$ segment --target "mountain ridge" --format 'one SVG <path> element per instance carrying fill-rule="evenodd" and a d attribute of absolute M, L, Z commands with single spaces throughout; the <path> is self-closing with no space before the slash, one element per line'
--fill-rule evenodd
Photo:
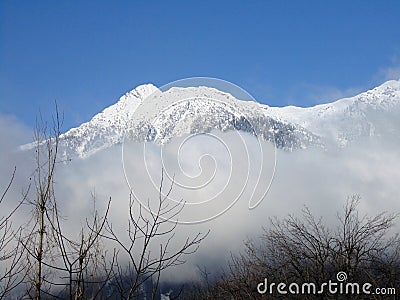
<path fill-rule="evenodd" d="M 152 84 L 141 85 L 121 96 L 117 102 L 97 114 L 89 121 L 69 130 L 60 136 L 63 155 L 70 156 L 87 157 L 98 151 L 123 142 L 126 137 L 139 141 L 153 141 L 160 144 L 168 143 L 171 138 L 182 135 L 209 132 L 216 129 L 221 131 L 234 130 L 244 131 L 275 143 L 277 147 L 289 151 L 312 147 L 325 148 L 335 146 L 344 147 L 360 137 L 369 137 L 380 134 L 386 127 L 384 120 L 389 115 L 395 131 L 399 128 L 396 121 L 400 111 L 400 79 L 386 82 L 375 88 L 352 97 L 340 99 L 331 103 L 321 104 L 305 108 L 293 106 L 273 107 L 253 101 L 244 101 L 236 98 L 232 95 L 214 88 L 204 87 L 175 87 L 163 92 Z M 25 145 L 24 150 L 33 146 Z"/>
<path fill-rule="evenodd" d="M 343 98 L 330 103 L 320 104 L 306 108 L 290 106 L 279 108 L 271 107 L 269 113 L 274 117 L 297 124 L 304 127 L 320 136 L 323 136 L 335 139 L 342 146 L 346 146 L 352 139 L 358 135 L 364 135 L 370 130 L 370 137 L 376 129 L 376 123 L 371 120 L 377 117 L 384 118 L 383 114 L 393 114 L 397 117 L 400 112 L 400 79 L 388 81 L 379 86 L 352 97 Z M 334 127 L 330 126 L 333 122 Z"/>

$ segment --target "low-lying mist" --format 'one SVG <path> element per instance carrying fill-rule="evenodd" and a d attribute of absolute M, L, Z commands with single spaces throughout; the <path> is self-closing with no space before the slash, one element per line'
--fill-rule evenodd
<path fill-rule="evenodd" d="M 327 151 L 320 149 L 297 150 L 292 152 L 276 151 L 271 143 L 262 142 L 247 134 L 211 132 L 213 134 L 177 138 L 170 143 L 162 146 L 151 143 L 126 143 L 96 153 L 85 159 L 73 158 L 68 163 L 61 157 L 56 169 L 55 184 L 55 195 L 60 207 L 67 235 L 76 238 L 80 229 L 90 217 L 95 205 L 100 214 L 104 213 L 109 198 L 111 197 L 111 206 L 108 218 L 115 230 L 123 236 L 127 231 L 130 189 L 136 202 L 153 208 L 158 198 L 162 171 L 163 175 L 162 194 L 166 194 L 172 186 L 168 199 L 172 203 L 186 202 L 183 211 L 173 220 L 179 222 L 170 246 L 177 247 L 188 237 L 211 231 L 196 253 L 186 257 L 185 264 L 169 270 L 164 274 L 164 279 L 170 281 L 181 281 L 198 277 L 197 266 L 206 266 L 208 271 L 216 273 L 223 269 L 232 254 L 237 253 L 243 249 L 243 241 L 249 238 L 257 238 L 263 226 L 268 228 L 269 218 L 285 216 L 289 214 L 298 215 L 305 205 L 317 216 L 322 216 L 329 225 L 336 226 L 336 215 L 342 208 L 348 196 L 358 194 L 362 197 L 359 208 L 361 213 L 373 215 L 381 211 L 400 212 L 399 192 L 400 172 L 399 141 L 387 140 L 383 137 L 355 142 L 346 148 Z M 11 188 L 2 204 L 2 211 L 10 211 L 21 198 L 21 193 L 30 186 L 29 198 L 35 197 L 34 164 L 34 153 L 18 151 L 18 146 L 27 138 L 26 130 L 13 119 L 1 117 L 1 187 L 3 191 L 11 177 L 14 166 L 18 168 Z M 31 211 L 28 206 L 23 206 L 14 217 L 14 225 L 25 223 Z M 106 247 L 114 247 L 107 243 Z"/>

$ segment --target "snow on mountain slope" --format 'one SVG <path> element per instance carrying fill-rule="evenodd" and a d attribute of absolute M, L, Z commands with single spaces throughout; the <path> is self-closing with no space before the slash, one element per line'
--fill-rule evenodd
<path fill-rule="evenodd" d="M 159 91 L 153 84 L 146 84 L 140 86 L 121 97 L 117 103 L 105 109 L 101 112 L 93 117 L 89 122 L 84 123 L 77 128 L 73 128 L 60 136 L 63 151 L 65 155 L 77 155 L 81 157 L 87 156 L 95 152 L 100 150 L 122 142 L 123 137 L 127 129 L 129 120 L 133 117 L 134 112 L 146 97 L 155 92 Z"/>
<path fill-rule="evenodd" d="M 209 132 L 214 129 L 218 129 L 222 131 L 239 130 L 255 134 L 266 140 L 273 141 L 280 148 L 291 151 L 300 148 L 305 148 L 312 144 L 320 144 L 318 137 L 300 126 L 281 121 L 265 115 L 259 104 L 255 102 L 237 100 L 231 95 L 212 88 L 205 87 L 185 88 L 172 88 L 168 91 L 162 92 L 153 85 L 149 84 L 140 86 L 120 98 L 117 103 L 107 108 L 95 116 L 90 121 L 72 129 L 60 136 L 61 143 L 61 153 L 67 156 L 73 156 L 86 157 L 100 150 L 122 142 L 125 136 L 138 141 L 154 141 L 160 144 L 166 143 L 175 136 L 181 136 L 185 134 Z"/>
<path fill-rule="evenodd" d="M 228 93 L 212 88 L 202 86 L 196 87 L 179 88 L 175 87 L 146 99 L 146 103 L 137 110 L 135 116 L 131 121 L 129 128 L 131 132 L 130 137 L 137 140 L 152 140 L 161 144 L 166 143 L 173 137 L 188 134 L 209 132 L 215 128 L 222 131 L 237 130 L 247 132 L 273 142 L 280 148 L 287 150 L 293 150 L 299 148 L 305 148 L 309 145 L 318 141 L 317 137 L 300 126 L 282 122 L 264 114 L 258 103 L 251 101 L 244 101 L 238 100 Z"/>
<path fill-rule="evenodd" d="M 266 113 L 270 116 L 278 119 L 284 121 L 297 124 L 305 128 L 329 142 L 336 143 L 342 147 L 361 137 L 379 136 L 388 133 L 394 134 L 393 138 L 399 138 L 400 134 L 400 124 L 398 120 L 400 119 L 400 79 L 389 81 L 371 90 L 350 98 L 341 99 L 332 103 L 323 104 L 308 108 L 304 108 L 291 106 L 279 108 L 277 107 L 266 107 Z"/>
<path fill-rule="evenodd" d="M 223 131 L 238 130 L 250 133 L 268 141 L 273 141 L 278 148 L 290 151 L 312 147 L 321 147 L 325 149 L 332 147 L 342 147 L 360 138 L 389 134 L 393 138 L 400 138 L 400 80 L 391 80 L 378 87 L 351 98 L 342 99 L 335 102 L 307 108 L 293 107 L 271 107 L 252 101 L 242 101 L 235 98 L 231 94 L 207 87 L 175 87 L 163 92 L 153 85 L 149 84 L 139 86 L 121 97 L 118 102 L 105 109 L 90 120 L 60 136 L 61 153 L 67 156 L 87 157 L 98 151 L 123 142 L 124 137 L 139 141 L 154 141 L 160 144 L 168 143 L 171 138 L 188 134 L 209 132 L 215 129 Z M 25 145 L 24 148 L 32 148 L 32 145 Z"/>

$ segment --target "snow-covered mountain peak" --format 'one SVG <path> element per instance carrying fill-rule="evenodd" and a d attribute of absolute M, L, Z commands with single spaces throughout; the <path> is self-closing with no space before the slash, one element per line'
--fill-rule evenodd
<path fill-rule="evenodd" d="M 387 81 L 380 86 L 375 89 L 383 88 L 386 88 L 396 90 L 400 90 L 400 78 L 396 80 L 391 80 Z"/>
<path fill-rule="evenodd" d="M 149 83 L 150 84 L 143 84 L 138 86 L 132 90 L 128 92 L 123 96 L 121 97 L 119 101 L 126 101 L 129 99 L 139 99 L 143 100 L 144 99 L 153 93 L 159 91 L 159 89 L 155 86 L 153 84 Z"/>
<path fill-rule="evenodd" d="M 313 114 L 319 117 L 334 114 L 348 110 L 348 108 L 352 106 L 369 107 L 379 109 L 390 109 L 390 107 L 400 105 L 400 79 L 398 80 L 390 80 L 371 90 L 362 93 L 353 97 L 348 97 L 329 103 L 316 105 L 312 107 L 305 107 L 307 108 L 293 106 L 279 107 L 270 107 L 270 113 L 274 115 L 283 117 L 291 121 L 294 121 L 294 115 L 298 115 L 303 120 L 298 123 L 303 123 L 307 121 L 302 118 L 304 114 Z"/>
<path fill-rule="evenodd" d="M 242 101 L 235 98 L 232 94 L 205 86 L 195 87 L 173 87 L 163 92 L 151 84 L 141 85 L 121 97 L 117 102 L 93 117 L 90 121 L 70 130 L 61 136 L 62 151 L 69 156 L 87 157 L 97 151 L 122 143 L 125 137 L 140 141 L 154 141 L 161 144 L 168 143 L 171 138 L 188 134 L 209 132 L 216 129 L 221 131 L 236 130 L 244 131 L 275 143 L 278 148 L 291 151 L 315 146 L 325 148 L 341 146 L 343 147 L 360 138 L 379 136 L 387 133 L 398 138 L 399 134 L 398 122 L 400 111 L 400 80 L 393 80 L 353 97 L 341 99 L 331 103 L 317 105 L 313 107 L 303 108 L 293 106 L 283 107 L 272 107 L 252 101 Z"/>
<path fill-rule="evenodd" d="M 171 138 L 185 134 L 209 132 L 215 129 L 223 131 L 234 130 L 239 130 L 255 134 L 266 140 L 273 141 L 278 147 L 292 151 L 299 148 L 305 148 L 312 144 L 320 144 L 317 137 L 300 126 L 284 123 L 265 115 L 263 110 L 259 104 L 253 101 L 240 101 L 231 94 L 212 88 L 204 86 L 198 87 L 174 87 L 162 92 L 153 85 L 149 84 L 140 86 L 122 96 L 117 102 L 93 117 L 90 121 L 68 131 L 60 137 L 65 155 L 84 157 L 88 156 L 100 150 L 122 142 L 127 137 L 139 141 L 154 141 L 161 144 L 167 143 Z"/>
<path fill-rule="evenodd" d="M 275 118 L 288 122 L 297 124 L 320 136 L 327 138 L 339 143 L 340 146 L 344 146 L 358 137 L 363 136 L 372 136 L 378 133 L 377 127 L 383 130 L 385 126 L 385 118 L 397 116 L 400 111 L 400 80 L 391 80 L 371 90 L 362 93 L 353 97 L 344 98 L 331 103 L 317 105 L 312 107 L 306 108 L 291 106 L 279 108 L 275 107 L 271 107 L 265 111 L 267 114 Z"/>
<path fill-rule="evenodd" d="M 230 93 L 219 90 L 213 87 L 201 86 L 197 86 L 199 87 L 173 87 L 169 89 L 164 93 L 166 94 L 176 96 L 176 95 L 184 97 L 190 98 L 194 96 L 199 97 L 205 97 L 213 99 L 221 99 L 219 98 L 233 99 L 238 100 Z"/>

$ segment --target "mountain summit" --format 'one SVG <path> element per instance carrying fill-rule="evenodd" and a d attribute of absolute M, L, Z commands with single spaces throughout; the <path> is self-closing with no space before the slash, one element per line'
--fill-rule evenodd
<path fill-rule="evenodd" d="M 64 155 L 83 158 L 101 150 L 123 142 L 124 137 L 139 141 L 153 141 L 160 144 L 168 143 L 171 138 L 188 134 L 209 132 L 216 129 L 221 131 L 238 130 L 251 133 L 265 140 L 274 142 L 277 147 L 289 151 L 314 147 L 324 148 L 335 147 L 344 147 L 356 140 L 388 134 L 395 138 L 399 138 L 400 88 L 400 80 L 391 80 L 380 86 L 351 98 L 344 98 L 331 103 L 302 108 L 293 106 L 281 107 L 272 107 L 252 101 L 242 101 L 227 93 L 210 87 L 175 87 L 163 92 L 151 84 L 140 85 L 120 98 L 117 102 L 96 115 L 89 121 L 60 135 L 61 149 Z M 31 148 L 27 145 L 23 148 Z"/>
<path fill-rule="evenodd" d="M 327 142 L 332 142 L 337 144 L 342 147 L 347 145 L 353 141 L 362 138 L 377 136 L 377 137 L 388 134 L 392 138 L 399 139 L 400 133 L 400 79 L 388 81 L 381 85 L 371 90 L 362 93 L 353 97 L 341 99 L 331 103 L 318 105 L 307 108 L 303 108 L 291 106 L 279 108 L 274 107 L 270 107 L 268 113 L 272 117 L 292 123 L 298 124 L 322 138 Z"/>

